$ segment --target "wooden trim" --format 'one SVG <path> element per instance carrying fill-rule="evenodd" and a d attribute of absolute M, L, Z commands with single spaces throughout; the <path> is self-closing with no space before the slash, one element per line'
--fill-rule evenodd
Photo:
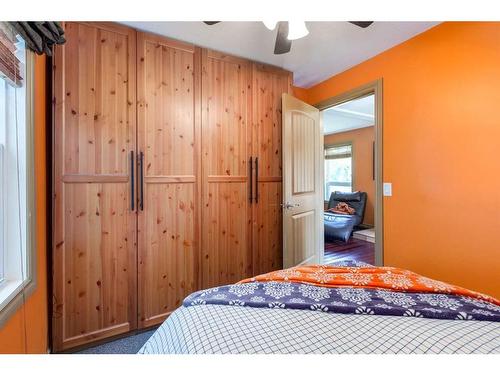
<path fill-rule="evenodd" d="M 135 35 L 136 34 L 136 30 L 127 26 L 125 26 L 115 22 L 96 22 L 76 21 L 72 21 L 72 23 L 78 23 L 84 25 L 101 29 L 111 32 L 128 36 Z M 135 55 L 133 56 L 129 56 L 135 59 Z"/>
<path fill-rule="evenodd" d="M 133 336 L 150 331 L 159 327 L 159 323 L 157 326 L 152 326 L 144 328 L 138 328 L 134 330 L 131 330 L 101 339 L 96 340 L 76 346 L 72 347 L 72 348 L 60 351 L 56 354 L 75 354 L 79 352 L 87 349 L 96 347 L 117 340 L 122 339 Z"/>
<path fill-rule="evenodd" d="M 52 121 L 51 125 L 52 129 L 51 135 L 52 145 L 52 198 L 51 202 L 52 216 L 51 228 L 52 227 L 51 237 L 52 246 L 51 250 L 52 268 L 52 295 L 47 297 L 52 305 L 50 318 L 52 327 L 51 344 L 51 351 L 55 352 L 63 349 L 63 340 L 62 303 L 64 282 L 58 277 L 56 273 L 61 271 L 63 263 L 61 257 L 57 255 L 57 248 L 59 243 L 63 243 L 64 223 L 58 216 L 63 211 L 62 200 L 56 198 L 62 191 L 62 186 L 63 162 L 56 159 L 56 154 L 61 158 L 65 157 L 62 148 L 62 140 L 60 135 L 57 130 L 64 118 L 64 103 L 63 99 L 64 86 L 61 81 L 65 78 L 63 77 L 64 67 L 64 58 L 65 50 L 60 46 L 56 46 L 53 53 L 52 62 Z M 62 23 L 62 27 L 65 28 L 66 23 Z"/>
<path fill-rule="evenodd" d="M 349 91 L 327 99 L 317 103 L 313 105 L 321 111 L 341 104 L 352 100 L 361 98 L 369 95 L 375 93 L 376 89 L 376 85 L 378 84 L 379 80 L 360 86 Z"/>
<path fill-rule="evenodd" d="M 179 50 L 191 53 L 195 53 L 196 47 L 195 45 L 188 43 L 168 38 L 154 34 L 150 33 L 142 32 L 138 31 L 137 36 L 138 40 L 141 39 L 144 41 L 155 41 L 158 45 L 162 45 Z"/>
<path fill-rule="evenodd" d="M 253 62 L 246 59 L 231 55 L 221 52 L 207 49 L 206 52 L 206 57 L 209 58 L 221 60 L 231 63 L 235 63 L 245 65 L 249 65 Z"/>
<path fill-rule="evenodd" d="M 196 181 L 196 176 L 177 176 L 171 175 L 173 176 L 144 176 L 144 182 L 147 183 L 151 184 L 160 183 L 195 183 Z"/>
<path fill-rule="evenodd" d="M 195 151 L 194 165 L 197 183 L 195 185 L 195 203 L 194 226 L 195 231 L 194 236 L 196 242 L 195 246 L 196 250 L 195 282 L 199 291 L 202 287 L 202 209 L 203 205 L 202 200 L 203 194 L 202 155 L 202 68 L 202 57 L 203 55 L 201 47 L 195 47 L 194 58 L 194 127 L 195 131 L 194 135 Z"/>
<path fill-rule="evenodd" d="M 314 105 L 319 109 L 324 110 L 351 100 L 363 97 L 371 94 L 375 95 L 375 192 L 375 231 L 376 235 L 375 246 L 375 263 L 378 267 L 384 265 L 384 255 L 383 251 L 384 247 L 383 228 L 384 223 L 383 218 L 383 79 L 381 78 L 336 96 L 326 99 Z"/>
<path fill-rule="evenodd" d="M 256 70 L 261 72 L 270 73 L 278 75 L 289 76 L 292 74 L 290 71 L 288 71 L 276 66 L 267 64 L 254 62 L 254 65 Z"/>
<path fill-rule="evenodd" d="M 64 348 L 67 349 L 93 341 L 94 338 L 102 339 L 113 336 L 130 331 L 131 327 L 129 323 L 123 323 L 112 327 L 106 328 L 86 334 L 81 335 L 73 337 L 63 342 Z"/>
<path fill-rule="evenodd" d="M 138 139 L 137 131 L 138 127 L 137 102 L 137 76 L 138 72 L 137 65 L 137 31 L 126 26 L 123 31 L 127 33 L 129 40 L 128 69 L 128 108 L 129 120 L 135 130 L 133 134 L 132 150 L 133 146 L 137 151 Z M 128 213 L 129 217 L 133 217 L 134 221 L 133 233 L 128 232 L 133 241 L 133 251 L 129 251 L 129 256 L 128 260 L 130 269 L 133 276 L 128 278 L 128 287 L 132 297 L 129 296 L 130 305 L 128 310 L 129 318 L 129 330 L 133 330 L 137 329 L 139 325 L 138 320 L 138 281 L 137 277 L 138 271 L 138 218 L 135 212 L 129 211 Z M 133 172 L 128 168 L 128 176 Z M 113 23 L 113 26 L 120 26 Z"/>
<path fill-rule="evenodd" d="M 124 183 L 129 181 L 129 176 L 125 174 L 94 175 L 72 174 L 62 175 L 62 182 L 67 183 Z"/>
<path fill-rule="evenodd" d="M 172 314 L 172 312 L 168 312 L 166 313 L 157 315 L 150 317 L 146 319 L 142 322 L 142 328 L 147 328 L 161 324 Z"/>
<path fill-rule="evenodd" d="M 375 265 L 384 266 L 384 233 L 383 228 L 384 224 L 383 213 L 383 162 L 383 82 L 381 78 L 374 83 L 375 101 L 375 121 L 375 173 L 376 195 L 375 230 L 376 234 L 375 253 Z"/>
<path fill-rule="evenodd" d="M 263 177 L 259 177 L 258 180 L 259 183 L 274 182 L 282 182 L 282 176 L 261 176 Z"/>
<path fill-rule="evenodd" d="M 233 183 L 238 183 L 245 182 L 249 181 L 247 176 L 234 176 L 214 175 L 209 175 L 207 178 L 207 182 L 210 183 L 218 182 Z"/>
<path fill-rule="evenodd" d="M 203 142 L 204 135 L 208 128 L 209 121 L 208 104 L 208 85 L 204 83 L 208 80 L 208 50 L 202 47 L 200 55 L 200 65 L 201 73 L 199 78 L 200 94 L 198 98 L 201 111 L 199 114 L 200 125 L 199 134 L 202 141 L 199 150 L 200 157 L 199 162 L 200 187 L 198 194 L 199 200 L 200 215 L 198 223 L 200 232 L 199 233 L 200 246 L 199 247 L 199 263 L 198 267 L 199 273 L 199 288 L 202 289 L 208 282 L 210 274 L 206 271 L 205 260 L 209 250 L 206 244 L 206 236 L 204 224 L 205 216 L 203 212 L 205 201 L 205 196 L 208 195 L 208 186 L 207 169 L 205 163 L 205 158 L 209 155 Z"/>

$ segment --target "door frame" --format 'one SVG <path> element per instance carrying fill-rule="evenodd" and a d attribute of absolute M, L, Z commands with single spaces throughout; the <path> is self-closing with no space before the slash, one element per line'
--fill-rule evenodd
<path fill-rule="evenodd" d="M 350 90 L 317 103 L 313 105 L 321 111 L 348 101 L 362 97 L 373 93 L 375 97 L 375 169 L 375 264 L 377 266 L 384 266 L 384 261 L 383 214 L 383 79 L 380 78 L 376 80 Z M 323 133 L 321 143 L 324 147 L 324 135 Z M 323 233 L 323 228 L 319 228 L 319 232 Z"/>

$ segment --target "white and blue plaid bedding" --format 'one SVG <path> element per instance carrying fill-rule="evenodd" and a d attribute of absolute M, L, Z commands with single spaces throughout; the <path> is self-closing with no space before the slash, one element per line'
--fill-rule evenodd
<path fill-rule="evenodd" d="M 278 282 L 255 282 L 243 284 L 235 284 L 196 292 L 186 298 L 182 307 L 176 310 L 158 329 L 138 353 L 147 354 L 181 353 L 188 354 L 215 353 L 500 353 L 500 308 L 496 305 L 466 297 L 429 293 L 402 293 L 362 288 L 323 288 L 300 283 Z M 369 266 L 365 264 L 337 264 L 341 266 Z"/>
<path fill-rule="evenodd" d="M 434 319 L 410 317 L 325 313 L 318 311 L 256 308 L 235 306 L 213 305 L 200 305 L 189 307 L 180 307 L 165 321 L 138 352 L 142 354 L 155 354 L 276 353 L 350 353 L 500 353 L 500 323 L 487 321 Z"/>

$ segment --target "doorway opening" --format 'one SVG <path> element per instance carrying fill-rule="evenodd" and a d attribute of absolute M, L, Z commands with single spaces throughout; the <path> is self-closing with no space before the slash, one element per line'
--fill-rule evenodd
<path fill-rule="evenodd" d="M 324 164 L 323 186 L 324 190 L 324 213 L 323 218 L 324 240 L 322 263 L 329 264 L 341 261 L 359 261 L 383 266 L 382 208 L 382 82 L 379 80 L 341 95 L 329 99 L 316 105 L 320 112 L 323 130 Z"/>

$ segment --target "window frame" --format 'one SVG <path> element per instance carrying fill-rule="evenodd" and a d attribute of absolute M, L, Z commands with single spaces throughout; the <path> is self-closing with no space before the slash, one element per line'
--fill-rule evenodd
<path fill-rule="evenodd" d="M 34 71 L 35 57 L 33 52 L 26 48 L 25 53 L 25 74 L 24 81 L 26 96 L 26 120 L 25 124 L 26 166 L 26 243 L 25 260 L 20 256 L 24 262 L 25 272 L 24 279 L 8 280 L 4 280 L 0 285 L 0 329 L 10 318 L 24 303 L 36 288 L 36 211 L 35 188 L 35 162 L 34 123 Z M 0 254 L 2 257 L 6 254 Z"/>
<path fill-rule="evenodd" d="M 324 144 L 324 150 L 331 148 L 347 146 L 351 146 L 351 190 L 355 190 L 354 187 L 354 180 L 355 180 L 354 176 L 355 172 L 354 163 L 354 154 L 355 156 L 354 149 L 354 142 L 352 141 L 344 141 L 342 142 Z M 324 195 L 326 192 L 326 184 L 327 182 L 325 177 L 324 179 L 323 187 L 324 189 Z M 324 197 L 325 198 L 324 202 L 326 206 L 329 202 L 329 196 L 328 198 Z M 326 158 L 324 155 L 324 164 L 327 164 L 326 163 Z M 326 165 L 325 165 L 324 170 L 326 170 Z"/>
<path fill-rule="evenodd" d="M 3 144 L 0 144 L 0 231 L 2 232 L 0 238 L 0 289 L 4 280 L 4 276 L 5 254 L 3 247 L 4 247 L 5 235 L 4 230 L 5 232 L 4 223 L 5 218 L 4 205 L 4 198 L 5 194 L 4 189 L 4 148 Z"/>

